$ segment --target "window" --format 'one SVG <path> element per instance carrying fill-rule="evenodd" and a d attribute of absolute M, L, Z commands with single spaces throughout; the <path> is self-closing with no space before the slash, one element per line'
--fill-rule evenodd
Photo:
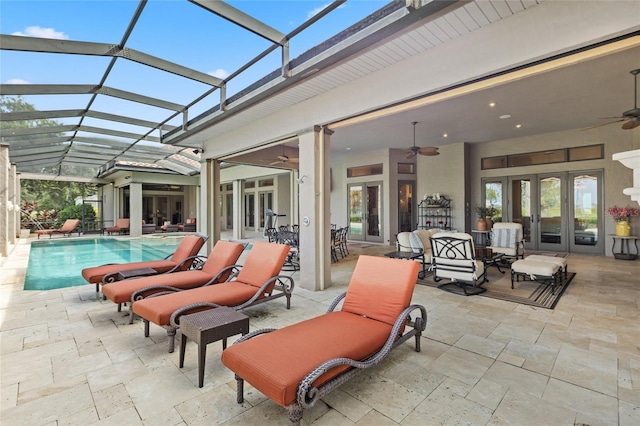
<path fill-rule="evenodd" d="M 368 176 L 375 175 L 379 175 L 383 173 L 383 164 L 378 164 L 348 168 L 347 171 L 347 177 L 351 178 L 354 177 Z"/>
<path fill-rule="evenodd" d="M 415 174 L 415 164 L 413 163 L 398 163 L 397 166 L 397 173 L 400 174 Z"/>

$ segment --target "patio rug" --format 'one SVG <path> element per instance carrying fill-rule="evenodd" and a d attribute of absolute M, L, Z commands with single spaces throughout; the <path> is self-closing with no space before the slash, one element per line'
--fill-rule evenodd
<path fill-rule="evenodd" d="M 567 278 L 562 283 L 556 284 L 555 294 L 551 294 L 551 288 L 547 282 L 543 283 L 527 280 L 514 283 L 515 288 L 511 290 L 511 279 L 509 267 L 501 267 L 505 272 L 504 276 L 494 267 L 488 267 L 488 281 L 481 286 L 488 291 L 477 295 L 492 298 L 549 309 L 553 309 L 575 276 L 575 273 L 569 272 Z M 418 279 L 417 284 L 425 285 L 433 287 L 437 287 L 443 283 L 447 283 L 446 278 L 436 283 L 430 275 L 423 279 Z M 462 289 L 455 285 L 447 286 L 447 291 L 457 294 L 464 295 Z"/>

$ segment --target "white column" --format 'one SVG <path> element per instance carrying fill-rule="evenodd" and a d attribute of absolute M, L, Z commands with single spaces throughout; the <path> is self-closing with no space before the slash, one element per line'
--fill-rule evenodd
<path fill-rule="evenodd" d="M 214 160 L 212 163 L 211 175 L 209 176 L 210 188 L 210 193 L 212 197 L 211 201 L 208 207 L 211 213 L 212 225 L 210 233 L 210 240 L 214 243 L 220 239 L 221 227 L 221 221 L 222 213 L 220 199 L 221 194 L 220 187 L 220 161 Z"/>
<path fill-rule="evenodd" d="M 244 238 L 244 228 L 243 223 L 244 207 L 243 180 L 234 180 L 232 183 L 233 197 L 232 195 L 233 203 L 233 211 L 232 215 L 233 221 L 233 239 L 240 240 Z"/>
<path fill-rule="evenodd" d="M 314 291 L 323 290 L 331 285 L 330 223 L 330 156 L 330 131 L 319 127 L 315 127 L 307 132 L 299 135 L 299 149 L 300 155 L 298 184 L 299 188 L 300 236 L 300 287 Z"/>
<path fill-rule="evenodd" d="M 9 158 L 9 146 L 4 144 L 0 145 L 0 256 L 6 257 L 8 254 L 8 212 L 7 207 L 9 199 L 9 171 L 10 167 Z"/>
<path fill-rule="evenodd" d="M 21 211 L 21 180 L 20 173 L 17 172 L 17 167 L 14 166 L 16 170 L 15 175 L 15 187 L 16 201 L 14 210 L 17 230 L 18 235 L 20 235 L 22 214 Z"/>
<path fill-rule="evenodd" d="M 11 164 L 8 172 L 9 176 L 8 199 L 9 203 L 12 207 L 13 210 L 7 211 L 8 227 L 8 240 L 9 244 L 15 244 L 16 240 L 16 236 L 19 232 L 19 222 L 16 224 L 16 211 L 19 211 L 19 206 L 16 194 L 16 164 Z"/>
<path fill-rule="evenodd" d="M 142 183 L 131 183 L 129 186 L 130 226 L 130 236 L 135 237 L 140 237 L 142 234 L 142 221 L 143 217 L 142 206 Z"/>

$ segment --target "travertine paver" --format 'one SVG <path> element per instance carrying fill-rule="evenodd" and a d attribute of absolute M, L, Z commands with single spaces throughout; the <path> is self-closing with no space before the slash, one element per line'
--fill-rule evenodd
<path fill-rule="evenodd" d="M 428 327 L 422 339 L 422 352 L 416 354 L 409 343 L 393 351 L 381 364 L 355 377 L 304 414 L 303 425 L 471 424 L 603 424 L 640 425 L 640 347 L 637 324 L 640 319 L 640 261 L 626 262 L 604 257 L 569 255 L 569 269 L 578 274 L 553 311 L 480 297 L 463 297 L 426 286 L 417 286 L 412 300 L 428 309 Z M 178 353 L 168 354 L 166 330 L 152 325 L 150 338 L 144 338 L 141 320 L 129 325 L 127 307 L 120 314 L 113 303 L 96 298 L 93 286 L 30 292 L 22 290 L 28 257 L 28 245 L 21 241 L 12 248 L 10 258 L 0 259 L 0 404 L 0 422 L 3 426 L 41 424 L 195 425 L 200 424 L 255 425 L 287 424 L 287 412 L 245 383 L 245 403 L 236 404 L 234 375 L 219 362 L 221 347 L 209 344 L 204 388 L 198 388 L 196 349 L 190 342 L 184 369 L 178 368 Z M 247 309 L 251 328 L 280 327 L 324 313 L 335 296 L 345 290 L 359 252 L 381 256 L 389 247 L 357 244 L 348 258 L 332 265 L 333 286 L 321 293 L 295 288 L 291 311 L 276 301 Z M 492 267 L 490 279 L 501 279 Z"/>

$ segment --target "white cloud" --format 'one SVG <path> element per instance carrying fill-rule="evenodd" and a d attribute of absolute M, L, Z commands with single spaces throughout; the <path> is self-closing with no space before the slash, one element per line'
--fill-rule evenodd
<path fill-rule="evenodd" d="M 4 83 L 7 84 L 31 84 L 29 81 L 21 79 L 15 78 L 13 79 L 9 79 Z"/>
<path fill-rule="evenodd" d="M 308 12 L 307 17 L 307 19 L 309 19 L 321 12 L 323 10 L 331 4 L 329 3 L 327 3 Z M 338 6 L 338 9 L 346 7 L 346 4 L 341 4 L 343 5 Z"/>
<path fill-rule="evenodd" d="M 214 71 L 208 72 L 209 75 L 222 79 L 224 79 L 230 75 L 231 74 L 227 71 L 221 68 L 219 68 Z"/>
<path fill-rule="evenodd" d="M 25 28 L 24 32 L 15 32 L 11 35 L 23 36 L 44 38 L 66 40 L 70 37 L 62 32 L 56 31 L 52 28 L 44 28 L 37 26 L 30 26 Z"/>

